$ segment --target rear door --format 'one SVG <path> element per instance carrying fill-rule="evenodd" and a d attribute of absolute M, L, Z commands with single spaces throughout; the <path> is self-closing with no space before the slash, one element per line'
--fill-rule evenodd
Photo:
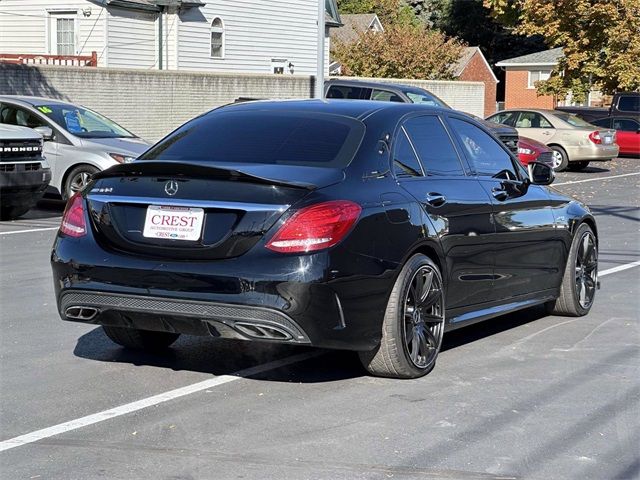
<path fill-rule="evenodd" d="M 521 136 L 532 138 L 547 145 L 556 134 L 556 130 L 549 120 L 538 112 L 524 111 L 519 113 L 516 121 L 515 126 Z"/>
<path fill-rule="evenodd" d="M 493 206 L 493 221 L 496 232 L 488 239 L 492 245 L 495 259 L 495 279 L 493 293 L 496 299 L 500 300 L 553 288 L 560 283 L 566 256 L 565 245 L 555 229 L 555 219 L 551 208 L 549 195 L 544 187 L 529 184 L 525 176 L 525 171 L 508 153 L 500 143 L 479 127 L 459 117 L 450 117 L 449 122 L 477 179 L 491 199 Z"/>
<path fill-rule="evenodd" d="M 468 176 L 459 154 L 439 115 L 421 115 L 409 118 L 403 122 L 395 137 L 393 153 L 394 171 L 399 184 L 420 202 L 440 236 L 446 259 L 448 276 L 446 299 L 447 309 L 483 303 L 491 294 L 493 279 L 493 258 L 488 238 L 495 232 L 491 219 L 492 209 L 490 199 L 475 177 Z"/>

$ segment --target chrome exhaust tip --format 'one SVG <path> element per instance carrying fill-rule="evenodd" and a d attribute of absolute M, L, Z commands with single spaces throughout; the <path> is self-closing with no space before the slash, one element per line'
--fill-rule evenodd
<path fill-rule="evenodd" d="M 70 306 L 65 311 L 65 316 L 71 319 L 83 321 L 89 321 L 95 318 L 100 311 L 96 308 L 92 307 L 80 306 Z"/>

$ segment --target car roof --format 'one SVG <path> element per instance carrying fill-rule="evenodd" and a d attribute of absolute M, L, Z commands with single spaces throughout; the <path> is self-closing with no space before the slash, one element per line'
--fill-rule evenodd
<path fill-rule="evenodd" d="M 72 103 L 64 100 L 48 98 L 44 97 L 32 96 L 8 95 L 0 95 L 0 100 L 5 99 L 19 102 L 33 106 L 41 105 L 45 104 L 50 105 L 57 105 L 55 104 L 64 105 L 72 105 Z"/>
<path fill-rule="evenodd" d="M 325 113 L 345 116 L 357 119 L 362 119 L 378 112 L 394 112 L 400 115 L 414 111 L 447 112 L 451 113 L 452 109 L 447 109 L 424 105 L 407 103 L 360 100 L 326 99 L 322 100 L 316 99 L 307 99 L 305 100 L 267 100 L 251 101 L 226 105 L 212 111 L 219 111 L 223 109 L 229 109 L 247 111 L 272 110 L 283 110 L 303 112 L 312 112 Z"/>

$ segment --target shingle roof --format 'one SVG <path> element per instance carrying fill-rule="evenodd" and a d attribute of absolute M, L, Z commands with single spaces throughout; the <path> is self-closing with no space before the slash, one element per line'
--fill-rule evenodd
<path fill-rule="evenodd" d="M 491 74 L 496 82 L 497 84 L 498 80 L 487 61 L 479 47 L 475 46 L 476 47 L 466 47 L 464 48 L 460 58 L 453 66 L 453 72 L 455 77 L 459 77 L 463 72 L 466 67 L 476 53 L 478 53 L 482 58 L 488 70 Z"/>
<path fill-rule="evenodd" d="M 341 15 L 341 18 L 343 26 L 331 30 L 331 41 L 339 41 L 343 43 L 352 43 L 358 38 L 358 34 L 367 30 L 377 20 L 377 16 L 374 12 L 367 14 L 345 14 Z"/>
<path fill-rule="evenodd" d="M 563 51 L 562 47 L 552 49 L 543 51 L 517 57 L 500 61 L 495 66 L 528 66 L 545 65 L 552 66 L 557 64 L 559 58 L 563 56 Z"/>

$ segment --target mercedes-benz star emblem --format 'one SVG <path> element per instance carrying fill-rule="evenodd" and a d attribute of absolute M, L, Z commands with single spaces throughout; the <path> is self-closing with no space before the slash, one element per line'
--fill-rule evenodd
<path fill-rule="evenodd" d="M 174 180 L 170 180 L 165 184 L 165 188 L 164 189 L 166 194 L 170 196 L 174 196 L 178 191 L 179 187 L 178 182 Z"/>

